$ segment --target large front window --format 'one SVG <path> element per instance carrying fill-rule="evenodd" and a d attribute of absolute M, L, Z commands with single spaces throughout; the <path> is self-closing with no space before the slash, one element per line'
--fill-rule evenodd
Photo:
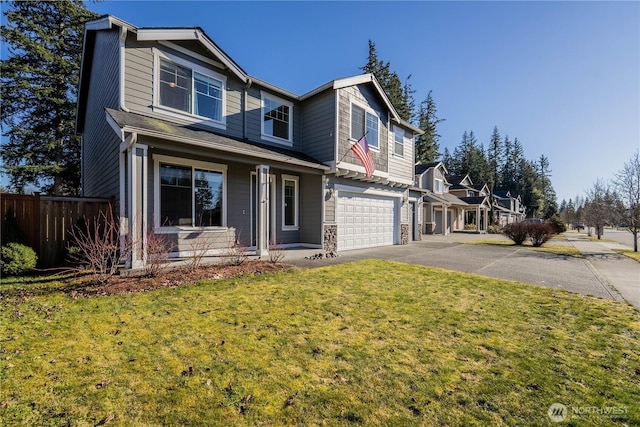
<path fill-rule="evenodd" d="M 193 115 L 210 119 L 216 122 L 223 122 L 223 82 L 221 78 L 216 78 L 214 74 L 201 72 L 165 59 L 159 59 L 158 105 Z"/>
<path fill-rule="evenodd" d="M 366 134 L 366 139 L 369 147 L 375 148 L 379 148 L 379 121 L 377 115 L 373 114 L 361 107 L 354 104 L 352 104 L 351 115 L 351 138 L 358 141 L 362 136 Z"/>
<path fill-rule="evenodd" d="M 159 209 L 160 213 L 160 226 L 164 227 L 171 226 L 194 226 L 201 227 L 220 226 L 224 225 L 223 212 L 223 199 L 224 177 L 223 172 L 182 165 L 178 165 L 161 163 L 159 167 L 160 191 Z"/>
<path fill-rule="evenodd" d="M 291 143 L 292 137 L 292 114 L 293 104 L 287 101 L 262 93 L 262 134 L 268 140 L 272 139 L 278 142 L 286 141 Z"/>

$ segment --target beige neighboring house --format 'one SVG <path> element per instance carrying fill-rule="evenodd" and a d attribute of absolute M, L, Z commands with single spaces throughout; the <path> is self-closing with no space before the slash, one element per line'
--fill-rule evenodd
<path fill-rule="evenodd" d="M 415 165 L 416 183 L 416 188 L 412 191 L 421 192 L 422 201 L 421 218 L 422 234 L 439 234 L 446 235 L 452 232 L 464 230 L 465 211 L 468 207 L 468 203 L 462 200 L 450 192 L 451 183 L 447 179 L 448 172 L 443 162 L 435 162 L 427 164 L 419 164 Z"/>

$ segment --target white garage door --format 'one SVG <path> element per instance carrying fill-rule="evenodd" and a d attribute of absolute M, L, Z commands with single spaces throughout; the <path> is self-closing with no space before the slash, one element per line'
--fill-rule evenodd
<path fill-rule="evenodd" d="M 337 208 L 337 244 L 338 250 L 344 250 L 389 245 L 394 245 L 395 203 L 393 198 L 347 193 L 339 193 Z"/>

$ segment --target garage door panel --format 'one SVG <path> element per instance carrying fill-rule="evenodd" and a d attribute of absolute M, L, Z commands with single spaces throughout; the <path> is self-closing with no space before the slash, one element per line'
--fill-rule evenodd
<path fill-rule="evenodd" d="M 392 245 L 394 241 L 395 223 L 395 202 L 394 198 L 376 196 L 349 194 L 339 194 L 338 201 L 337 217 L 338 231 L 338 249 L 343 250 L 388 245 Z"/>

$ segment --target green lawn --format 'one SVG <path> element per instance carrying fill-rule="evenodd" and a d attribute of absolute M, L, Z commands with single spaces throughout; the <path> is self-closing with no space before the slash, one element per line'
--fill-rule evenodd
<path fill-rule="evenodd" d="M 546 413 L 551 404 L 558 402 L 570 408 L 566 425 L 640 425 L 640 314 L 629 305 L 561 291 L 425 267 L 381 261 L 366 261 L 324 268 L 254 276 L 132 294 L 74 299 L 57 289 L 57 284 L 2 285 L 0 305 L 0 424 L 9 425 L 397 425 L 470 426 L 501 425 L 554 425 Z"/>

